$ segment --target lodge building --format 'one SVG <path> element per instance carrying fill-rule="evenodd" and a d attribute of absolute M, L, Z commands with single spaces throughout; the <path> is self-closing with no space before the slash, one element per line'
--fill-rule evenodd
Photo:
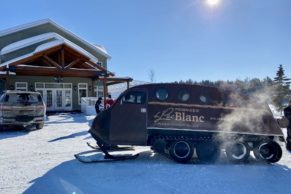
<path fill-rule="evenodd" d="M 123 78 L 117 77 L 111 71 L 107 70 L 107 61 L 111 58 L 104 47 L 91 44 L 50 20 L 46 19 L 5 30 L 0 32 L 0 92 L 7 90 L 15 90 L 36 91 L 40 92 L 47 106 L 47 111 L 69 111 L 80 110 L 81 97 L 93 97 L 106 95 L 108 86 L 113 84 L 126 82 L 128 86 L 132 79 L 128 77 Z"/>

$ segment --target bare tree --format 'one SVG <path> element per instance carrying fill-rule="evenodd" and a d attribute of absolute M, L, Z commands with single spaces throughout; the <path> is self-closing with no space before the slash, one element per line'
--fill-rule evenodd
<path fill-rule="evenodd" d="M 150 69 L 148 74 L 150 81 L 150 82 L 154 83 L 156 81 L 155 77 L 155 73 L 153 69 Z"/>

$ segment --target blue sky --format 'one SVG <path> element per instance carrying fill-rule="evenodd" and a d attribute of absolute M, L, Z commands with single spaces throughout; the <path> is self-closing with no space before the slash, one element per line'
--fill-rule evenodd
<path fill-rule="evenodd" d="M 291 0 L 221 0 L 220 6 L 212 7 L 207 6 L 203 0 L 84 0 L 80 1 L 74 0 L 27 0 L 23 1 L 9 0 L 2 0 L 0 10 L 0 30 L 41 19 L 49 18 L 91 43 L 97 43 L 105 46 L 112 58 L 109 62 L 109 69 L 119 76 L 130 76 L 138 80 L 149 81 L 148 73 L 150 69 L 154 70 L 157 82 L 164 82 L 190 79 L 197 80 L 232 80 L 236 79 L 274 77 L 279 64 L 283 64 L 287 76 L 291 78 Z"/>

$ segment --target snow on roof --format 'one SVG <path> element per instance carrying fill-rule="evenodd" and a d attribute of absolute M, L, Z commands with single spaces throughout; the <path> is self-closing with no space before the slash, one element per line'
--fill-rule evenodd
<path fill-rule="evenodd" d="M 24 48 L 33 44 L 37 43 L 50 39 L 54 38 L 59 39 L 60 36 L 58 34 L 54 33 L 46 33 L 44 34 L 43 34 L 35 36 L 25 39 L 15 42 L 4 47 L 0 52 L 2 55 L 18 50 L 22 48 Z"/>
<path fill-rule="evenodd" d="M 55 40 L 40 45 L 36 47 L 36 49 L 32 52 L 22 56 L 13 59 L 5 62 L 0 65 L 0 67 L 3 66 L 9 65 L 9 64 L 24 58 L 32 56 L 32 55 L 46 50 L 60 45 L 64 44 L 69 47 L 70 47 L 75 50 L 76 50 L 89 58 L 93 63 L 97 63 L 98 59 L 90 53 L 85 50 L 72 42 L 61 36 L 55 33 L 44 33 L 46 34 L 39 35 L 19 41 L 6 46 L 0 52 L 2 54 L 6 54 L 26 47 L 46 40 L 53 39 Z"/>
<path fill-rule="evenodd" d="M 13 59 L 8 61 L 1 64 L 0 63 L 0 67 L 4 67 L 4 66 L 8 67 L 9 65 L 10 64 L 17 61 L 27 58 L 33 56 L 33 53 L 28 53 L 30 54 L 26 54 L 19 57 L 17 57 Z"/>
<path fill-rule="evenodd" d="M 105 53 L 108 53 L 106 49 L 103 45 L 93 44 L 95 47 L 101 50 Z"/>
<path fill-rule="evenodd" d="M 49 19 L 43 19 L 45 20 L 41 20 L 26 24 L 14 27 L 6 30 L 0 31 L 0 37 L 4 36 L 21 31 L 27 29 L 35 27 L 41 25 L 46 24 L 50 24 L 52 25 L 58 29 L 70 35 L 76 39 L 80 41 L 85 44 L 92 49 L 95 50 L 102 55 L 106 56 L 109 60 L 111 57 L 106 51 L 104 48 L 97 47 L 84 40 L 80 38 L 76 35 L 70 31 L 60 26 L 51 20 Z"/>
<path fill-rule="evenodd" d="M 33 22 L 26 24 L 21 25 L 14 27 L 4 30 L 0 31 L 0 37 L 8 35 L 16 32 L 30 28 L 41 25 L 47 23 L 55 23 L 51 20 L 49 19 L 44 19 L 42 20 L 41 20 Z"/>

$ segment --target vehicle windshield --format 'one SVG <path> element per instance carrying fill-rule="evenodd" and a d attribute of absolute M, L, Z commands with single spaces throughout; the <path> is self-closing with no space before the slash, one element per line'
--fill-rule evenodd
<path fill-rule="evenodd" d="M 25 104 L 23 105 L 36 104 L 42 102 L 41 96 L 39 94 L 21 93 L 12 93 L 10 94 L 6 94 L 3 100 L 4 102 L 8 102 L 10 104 Z"/>

